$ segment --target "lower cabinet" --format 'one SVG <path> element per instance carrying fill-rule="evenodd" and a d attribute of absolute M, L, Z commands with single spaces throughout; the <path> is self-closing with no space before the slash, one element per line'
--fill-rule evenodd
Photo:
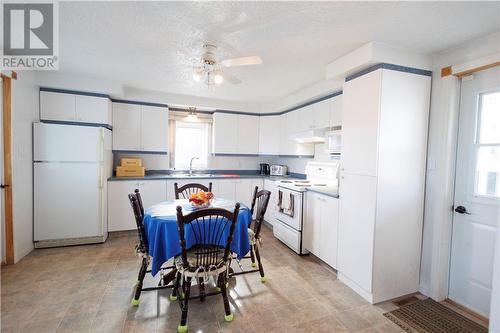
<path fill-rule="evenodd" d="M 264 182 L 264 189 L 270 191 L 271 193 L 270 199 L 268 205 L 264 218 L 267 222 L 274 226 L 275 222 L 276 219 L 275 214 L 278 208 L 277 204 L 278 200 L 278 188 L 273 180 L 265 179 Z"/>
<path fill-rule="evenodd" d="M 303 238 L 304 246 L 307 250 L 315 255 L 332 267 L 337 269 L 337 252 L 338 236 L 339 214 L 339 199 L 318 193 L 307 192 L 307 202 L 306 217 L 303 229 Z"/>
<path fill-rule="evenodd" d="M 217 191 L 214 191 L 215 196 L 239 202 L 249 207 L 250 208 L 252 201 L 255 186 L 259 186 L 259 190 L 263 188 L 263 180 L 259 178 L 251 179 L 236 179 L 230 178 L 228 179 L 219 179 Z"/>
<path fill-rule="evenodd" d="M 131 230 L 136 229 L 136 224 L 133 212 L 128 198 L 128 194 L 133 193 L 135 189 L 139 189 L 143 202 L 144 207 L 146 208 L 163 201 L 167 200 L 167 180 L 144 180 L 142 181 L 132 180 L 108 181 L 108 231 L 114 231 Z"/>

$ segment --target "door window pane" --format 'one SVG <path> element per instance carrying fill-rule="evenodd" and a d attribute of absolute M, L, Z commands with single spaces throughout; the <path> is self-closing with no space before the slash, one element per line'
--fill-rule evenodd
<path fill-rule="evenodd" d="M 500 143 L 500 90 L 499 92 L 480 94 L 480 104 L 478 134 L 479 134 L 478 143 Z"/>
<path fill-rule="evenodd" d="M 174 165 L 175 169 L 185 170 L 189 169 L 191 159 L 195 157 L 199 158 L 193 161 L 193 168 L 198 168 L 206 169 L 208 161 L 208 123 L 200 123 L 176 121 L 175 132 L 175 158 Z"/>
<path fill-rule="evenodd" d="M 478 147 L 476 163 L 476 169 L 475 192 L 478 195 L 487 196 L 500 197 L 500 145 L 496 146 L 486 146 Z"/>

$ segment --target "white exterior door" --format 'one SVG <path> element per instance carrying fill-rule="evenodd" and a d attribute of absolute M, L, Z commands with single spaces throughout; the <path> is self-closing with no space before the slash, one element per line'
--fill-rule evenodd
<path fill-rule="evenodd" d="M 455 211 L 453 223 L 449 289 L 449 298 L 484 316 L 489 317 L 496 232 L 498 225 L 498 216 L 500 193 L 500 69 L 496 68 L 462 79 L 461 94 L 455 194 Z"/>

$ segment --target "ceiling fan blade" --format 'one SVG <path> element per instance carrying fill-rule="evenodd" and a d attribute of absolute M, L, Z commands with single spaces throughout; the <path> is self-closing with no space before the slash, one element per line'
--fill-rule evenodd
<path fill-rule="evenodd" d="M 262 64 L 262 59 L 258 56 L 246 56 L 248 57 L 243 57 L 230 59 L 222 60 L 221 63 L 226 67 L 231 67 L 242 66 L 253 65 Z"/>
<path fill-rule="evenodd" d="M 226 72 L 223 72 L 222 75 L 224 79 L 225 80 L 233 84 L 238 84 L 242 83 L 242 81 L 238 79 L 238 78 L 231 74 Z"/>

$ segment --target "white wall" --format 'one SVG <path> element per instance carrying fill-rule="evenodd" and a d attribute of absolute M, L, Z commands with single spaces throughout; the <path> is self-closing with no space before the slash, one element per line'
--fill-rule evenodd
<path fill-rule="evenodd" d="M 451 93 L 457 84 L 453 78 L 441 78 L 440 69 L 450 65 L 457 65 L 489 55 L 500 51 L 500 32 L 498 32 L 433 55 L 433 74 L 429 134 L 425 208 L 422 255 L 420 291 L 425 294 L 437 300 L 441 300 L 447 297 L 449 246 L 452 219 L 453 191 L 457 122 L 458 124 L 458 97 Z"/>
<path fill-rule="evenodd" d="M 33 250 L 33 229 L 32 225 L 33 217 L 33 175 L 32 170 L 33 166 L 32 159 L 32 123 L 38 120 L 38 106 L 39 100 L 38 87 L 35 82 L 35 76 L 34 72 L 28 71 L 22 71 L 18 73 L 18 79 L 12 81 L 12 129 L 13 197 L 13 220 L 14 242 L 14 252 L 15 262 L 16 262 Z"/>

